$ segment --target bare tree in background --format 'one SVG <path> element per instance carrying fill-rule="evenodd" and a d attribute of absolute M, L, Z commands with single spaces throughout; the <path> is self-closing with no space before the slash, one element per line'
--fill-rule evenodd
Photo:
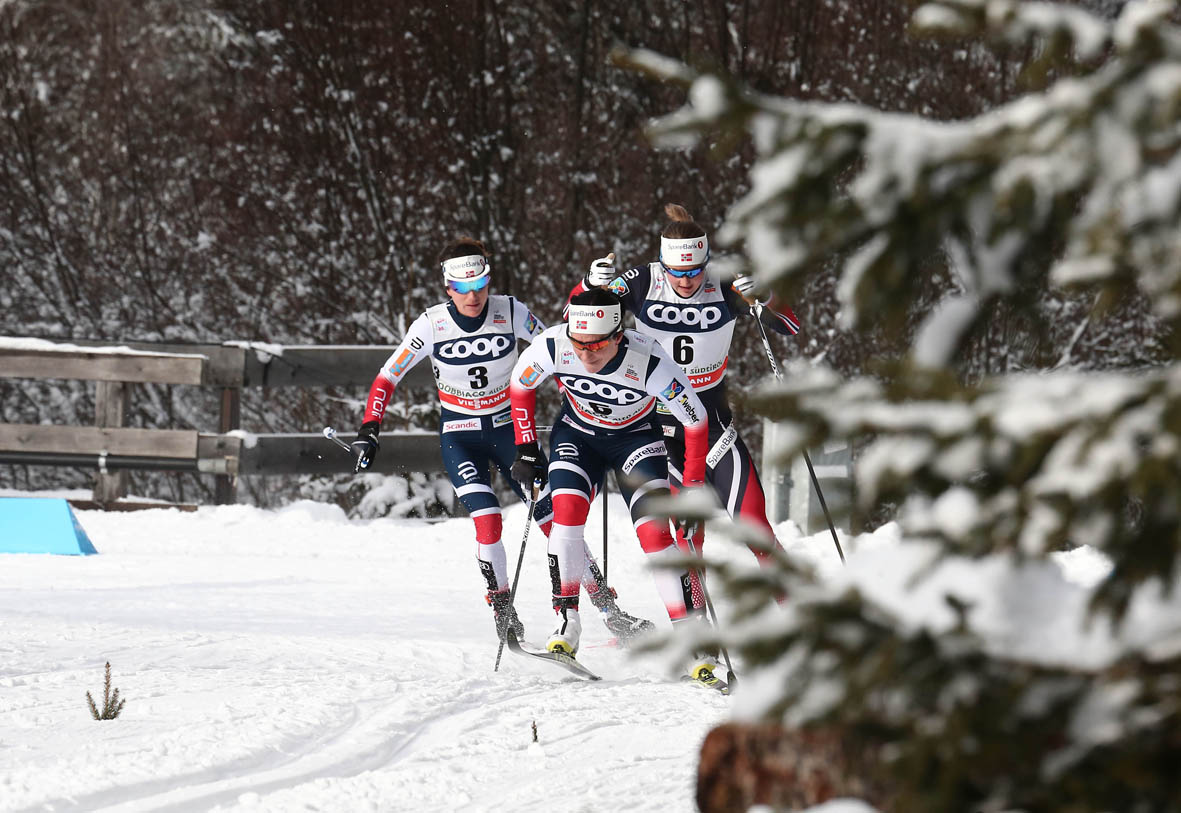
<path fill-rule="evenodd" d="M 534 4 L 465 0 L 447 3 L 303 0 L 112 0 L 108 2 L 13 0 L 0 6 L 0 334 L 121 340 L 395 343 L 411 318 L 443 295 L 433 260 L 441 244 L 462 233 L 480 237 L 492 252 L 499 290 L 521 296 L 546 320 L 557 320 L 566 291 L 592 258 L 613 250 L 624 264 L 653 258 L 665 201 L 682 202 L 710 229 L 722 223 L 727 205 L 743 191 L 750 154 L 742 149 L 715 160 L 711 149 L 656 151 L 640 136 L 645 122 L 679 102 L 678 90 L 612 66 L 607 55 L 616 44 L 644 47 L 692 64 L 717 66 L 761 90 L 794 97 L 858 101 L 882 108 L 950 119 L 975 114 L 1013 95 L 1021 55 L 1007 61 L 961 43 L 914 42 L 906 34 L 906 9 L 889 2 L 717 0 L 691 7 L 677 0 L 564 0 Z M 364 394 L 305 390 L 272 397 L 246 392 L 243 425 L 257 431 L 314 431 L 325 421 L 351 426 Z M 855 370 L 896 346 L 853 341 L 835 322 L 830 275 L 794 303 L 806 329 L 790 352 L 825 354 L 842 369 Z M 44 385 L 0 381 L 0 421 L 85 423 L 93 393 L 73 382 Z M 132 401 L 132 425 L 213 428 L 217 402 L 187 390 L 144 387 Z M 740 330 L 732 359 L 736 381 L 755 380 L 766 372 L 756 335 Z M 1014 329 L 981 338 L 981 367 L 1012 363 Z M 2 468 L 0 483 L 79 481 L 80 473 Z M 1070 323 L 1039 346 L 1038 353 L 1057 354 L 1071 338 L 1086 308 L 1062 302 Z M 1073 358 L 1085 357 L 1089 341 L 1120 342 L 1119 334 L 1090 325 L 1073 344 Z M 174 495 L 210 490 L 200 477 L 157 477 Z M 431 413 L 406 399 L 390 418 L 433 427 Z M 929 282 L 933 298 L 947 283 L 934 267 Z"/>

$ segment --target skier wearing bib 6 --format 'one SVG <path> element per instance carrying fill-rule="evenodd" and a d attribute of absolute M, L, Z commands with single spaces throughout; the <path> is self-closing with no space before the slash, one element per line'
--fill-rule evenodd
<path fill-rule="evenodd" d="M 751 311 L 754 282 L 751 277 L 739 277 L 729 286 L 707 272 L 710 251 L 707 233 L 682 206 L 667 203 L 665 211 L 670 220 L 661 233 L 659 260 L 618 273 L 611 257 L 596 260 L 572 294 L 603 287 L 617 295 L 635 317 L 637 330 L 655 339 L 683 370 L 704 404 L 709 428 L 706 478 L 731 516 L 760 529 L 768 545 L 781 549 L 767 517 L 764 492 L 751 455 L 734 424 L 725 389 L 725 377 L 736 318 Z M 686 455 L 684 430 L 676 417 L 658 407 L 657 417 L 669 448 L 669 472 L 674 490 L 683 485 Z M 801 327 L 792 309 L 772 303 L 762 310 L 763 325 L 783 335 L 796 335 Z M 678 529 L 677 542 L 684 551 L 690 548 L 684 532 L 688 528 L 699 556 L 704 539 L 703 529 L 690 523 Z M 694 572 L 693 577 L 695 610 L 704 612 L 703 595 Z M 751 548 L 761 565 L 769 563 L 770 556 L 763 548 Z"/>

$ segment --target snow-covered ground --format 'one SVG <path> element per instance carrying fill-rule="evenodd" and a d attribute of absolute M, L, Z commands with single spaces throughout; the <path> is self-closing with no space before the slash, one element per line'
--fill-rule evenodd
<path fill-rule="evenodd" d="M 589 605 L 580 659 L 605 677 L 600 683 L 587 683 L 554 667 L 505 652 L 499 672 L 492 671 L 497 648 L 490 611 L 483 601 L 470 521 L 347 520 L 337 507 L 305 502 L 273 512 L 242 506 L 77 514 L 99 556 L 0 555 L 0 810 L 543 811 L 692 811 L 698 750 L 707 730 L 728 719 L 742 692 L 730 698 L 676 680 L 663 654 L 635 657 L 613 646 Z M 621 501 L 611 503 L 609 575 L 624 608 L 667 625 Z M 859 554 L 880 577 L 897 530 L 842 541 L 851 567 L 841 568 L 828 533 L 806 539 L 787 523 L 778 529 L 786 546 L 837 581 L 854 572 Z M 533 529 L 517 600 L 528 638 L 538 640 L 552 628 L 543 537 Z M 104 661 L 127 704 L 116 721 L 95 722 L 86 706 L 86 691 L 101 699 Z M 511 572 L 516 561 L 525 509 L 506 510 L 505 531 Z M 1083 583 L 1102 572 L 1103 562 L 1085 555 L 1060 561 Z M 753 563 L 751 553 L 727 541 L 715 542 L 710 556 Z M 600 529 L 596 504 L 587 533 L 597 555 Z"/>

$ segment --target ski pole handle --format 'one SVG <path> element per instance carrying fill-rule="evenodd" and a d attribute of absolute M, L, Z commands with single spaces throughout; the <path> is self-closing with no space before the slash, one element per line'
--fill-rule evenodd
<path fill-rule="evenodd" d="M 323 436 L 334 442 L 343 449 L 351 454 L 352 451 L 350 445 L 341 440 L 337 435 L 336 430 L 330 426 L 325 426 L 323 430 Z"/>

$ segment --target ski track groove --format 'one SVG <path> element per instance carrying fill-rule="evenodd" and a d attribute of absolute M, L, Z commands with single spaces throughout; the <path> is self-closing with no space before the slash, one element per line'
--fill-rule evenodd
<path fill-rule="evenodd" d="M 349 778 L 388 767 L 413 750 L 415 743 L 438 727 L 461 727 L 465 716 L 490 714 L 491 710 L 535 693 L 535 685 L 505 692 L 504 685 L 486 685 L 473 693 L 473 684 L 489 684 L 488 678 L 478 678 L 460 685 L 446 684 L 446 698 L 424 699 L 424 707 L 436 710 L 420 718 L 406 718 L 401 695 L 415 689 L 400 684 L 397 690 L 382 697 L 352 703 L 348 720 L 328 733 L 301 741 L 295 751 L 271 749 L 186 775 L 128 785 L 117 785 L 89 795 L 48 799 L 15 812 L 26 813 L 49 810 L 60 811 L 101 810 L 119 813 L 142 810 L 165 811 L 207 810 L 227 802 L 236 802 L 243 793 L 250 792 L 262 795 L 323 778 Z M 325 765 L 304 765 L 324 761 L 326 752 L 330 754 Z M 391 706 L 391 711 L 382 714 L 381 705 Z M 360 740 L 367 743 L 358 749 L 353 744 Z"/>
<path fill-rule="evenodd" d="M 103 556 L 80 560 L 17 558 L 0 579 L 0 811 L 247 811 L 282 813 L 293 810 L 538 811 L 550 809 L 557 780 L 573 813 L 609 808 L 654 812 L 691 807 L 696 743 L 728 713 L 727 698 L 665 678 L 654 658 L 609 646 L 598 624 L 585 631 L 586 665 L 604 678 L 591 683 L 548 664 L 505 653 L 498 675 L 492 672 L 496 644 L 482 596 L 473 595 L 469 546 L 454 543 L 469 524 L 410 525 L 411 535 L 392 522 L 347 523 L 318 504 L 285 514 L 246 508 L 206 509 L 197 518 L 150 511 L 118 517 L 89 512 L 82 520 Z M 631 610 L 657 619 L 661 609 L 630 531 L 629 514 L 619 500 L 620 584 Z M 535 635 L 552 622 L 544 558 L 528 561 L 521 583 L 537 588 L 522 601 L 522 618 Z M 83 692 L 102 693 L 102 662 L 111 661 L 113 684 L 129 702 L 120 723 L 91 723 Z"/>

